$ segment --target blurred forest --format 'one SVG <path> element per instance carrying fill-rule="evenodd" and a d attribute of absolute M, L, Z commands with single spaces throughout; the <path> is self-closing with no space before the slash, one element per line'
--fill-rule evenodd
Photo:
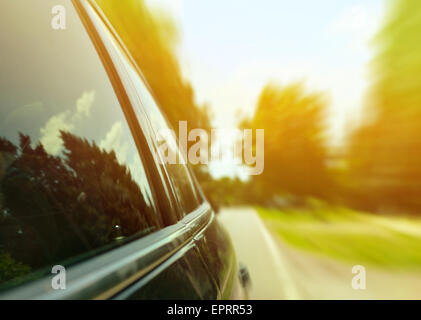
<path fill-rule="evenodd" d="M 252 177 L 247 181 L 226 178 L 213 180 L 206 166 L 195 166 L 194 170 L 208 198 L 216 207 L 222 205 L 255 204 L 275 207 L 304 205 L 316 198 L 329 203 L 347 206 L 376 213 L 417 213 L 421 208 L 421 80 L 419 76 L 421 69 L 421 2 L 417 0 L 395 0 L 389 2 L 382 26 L 373 40 L 375 54 L 369 66 L 371 77 L 371 85 L 366 95 L 362 121 L 349 133 L 340 151 L 328 146 L 326 118 L 329 105 L 328 92 L 309 92 L 304 83 L 281 84 L 269 83 L 262 89 L 253 117 L 241 121 L 240 128 L 265 129 L 265 169 L 262 175 Z M 196 128 L 211 129 L 209 107 L 196 104 L 192 87 L 183 77 L 176 55 L 178 35 L 174 22 L 163 13 L 150 11 L 143 0 L 128 0 L 124 2 L 109 0 L 100 0 L 99 3 L 126 44 L 142 70 L 163 110 L 174 128 L 178 129 L 178 120 L 188 120 L 189 129 Z"/>
<path fill-rule="evenodd" d="M 419 41 L 421 29 L 421 2 L 416 0 L 397 0 L 388 2 L 387 14 L 382 27 L 373 40 L 376 53 L 369 66 L 371 78 L 371 86 L 366 94 L 363 119 L 349 135 L 344 144 L 343 151 L 329 149 L 326 143 L 324 121 L 327 105 L 322 95 L 315 93 L 304 93 L 302 85 L 287 85 L 283 87 L 276 87 L 269 85 L 262 91 L 254 117 L 243 122 L 243 127 L 248 125 L 254 128 L 265 128 L 265 174 L 255 178 L 257 188 L 268 190 L 295 198 L 314 197 L 330 202 L 376 213 L 418 213 L 421 208 L 421 80 L 419 76 L 421 69 L 421 45 Z"/>
<path fill-rule="evenodd" d="M 377 53 L 371 63 L 372 83 L 366 108 L 367 115 L 371 115 L 361 127 L 354 131 L 350 138 L 347 157 L 348 165 L 344 183 L 348 192 L 348 201 L 371 211 L 388 212 L 412 212 L 417 213 L 421 207 L 421 80 L 421 44 L 419 40 L 421 32 L 421 2 L 416 0 L 400 0 L 389 2 L 388 15 L 383 27 L 374 39 L 374 43 L 377 48 Z"/>

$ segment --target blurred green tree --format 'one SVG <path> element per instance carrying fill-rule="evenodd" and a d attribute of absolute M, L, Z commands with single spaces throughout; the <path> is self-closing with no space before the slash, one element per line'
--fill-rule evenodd
<path fill-rule="evenodd" d="M 288 194 L 303 197 L 312 196 L 325 198 L 329 196 L 332 183 L 327 166 L 327 151 L 325 143 L 325 126 L 324 121 L 327 103 L 325 95 L 318 93 L 306 93 L 302 83 L 296 83 L 281 87 L 271 84 L 267 85 L 261 93 L 254 116 L 250 119 L 243 121 L 242 128 L 265 129 L 265 143 L 264 148 L 265 168 L 262 174 L 253 178 L 260 190 L 253 191 L 268 197 L 278 194 Z"/>
<path fill-rule="evenodd" d="M 385 23 L 374 39 L 377 52 L 371 64 L 373 80 L 368 96 L 368 102 L 365 109 L 366 117 L 364 124 L 357 128 L 350 137 L 348 152 L 348 167 L 349 173 L 346 186 L 348 188 L 351 202 L 370 210 L 394 212 L 401 211 L 418 211 L 421 207 L 421 82 L 420 76 L 421 71 L 421 44 L 419 40 L 421 35 L 421 2 L 416 0 L 399 0 L 390 1 Z"/>

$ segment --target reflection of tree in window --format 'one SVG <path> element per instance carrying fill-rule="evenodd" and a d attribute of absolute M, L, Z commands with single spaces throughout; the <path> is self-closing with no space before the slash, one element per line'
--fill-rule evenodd
<path fill-rule="evenodd" d="M 20 134 L 20 144 L 16 146 L 5 138 L 0 138 L 0 284 L 42 267 L 50 267 L 58 262 L 111 244 L 115 244 L 128 237 L 140 237 L 162 227 L 162 223 L 148 201 L 144 199 L 141 188 L 134 180 L 127 166 L 119 163 L 114 150 L 107 151 L 88 141 L 67 132 L 61 131 L 60 136 L 63 142 L 62 157 L 48 154 L 41 143 L 34 146 L 29 136 Z"/>

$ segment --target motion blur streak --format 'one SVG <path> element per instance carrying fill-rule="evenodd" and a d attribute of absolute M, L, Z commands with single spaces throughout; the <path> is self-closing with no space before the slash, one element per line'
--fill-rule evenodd
<path fill-rule="evenodd" d="M 342 265 L 338 266 L 343 297 L 362 298 L 361 292 L 354 292 L 350 286 L 351 266 L 356 265 L 375 267 L 383 285 L 378 287 L 382 294 L 372 291 L 364 297 L 417 297 L 419 285 L 414 279 L 420 279 L 421 251 L 421 6 L 420 0 L 389 0 L 386 4 L 382 22 L 369 44 L 372 56 L 368 65 L 364 66 L 368 79 L 368 86 L 359 78 L 343 72 L 335 81 L 352 82 L 349 88 L 366 88 L 361 102 L 356 103 L 355 110 L 361 110 L 361 114 L 345 123 L 345 137 L 337 144 L 329 142 L 329 111 L 333 104 L 331 99 L 335 95 L 334 88 L 311 86 L 307 80 L 286 81 L 281 69 L 279 79 L 267 79 L 258 96 L 253 113 L 249 116 L 238 117 L 239 129 L 265 130 L 264 148 L 265 170 L 261 175 L 250 177 L 246 180 L 225 177 L 214 180 L 207 166 L 194 166 L 194 170 L 207 196 L 214 206 L 255 206 L 260 216 L 273 235 L 293 248 L 315 253 Z M 100 4 L 138 63 L 173 127 L 178 129 L 178 121 L 188 121 L 189 130 L 196 128 L 210 130 L 211 122 L 209 108 L 197 104 L 192 86 L 183 76 L 177 56 L 179 34 L 175 23 L 162 11 L 149 9 L 143 0 L 129 0 L 125 1 L 99 0 Z M 282 268 L 280 260 L 289 260 L 276 254 L 271 242 L 263 239 L 265 251 L 275 270 Z M 349 11 L 359 3 L 351 1 L 349 6 L 335 7 L 327 0 L 322 0 L 316 16 L 345 8 Z M 244 215 L 234 214 L 239 226 L 249 223 L 251 235 L 262 229 L 258 223 L 250 222 L 250 211 L 243 211 Z M 266 1 L 262 4 L 277 17 L 289 4 Z M 384 292 L 383 288 L 393 288 L 401 274 L 407 275 L 407 285 L 402 285 L 401 292 Z M 293 18 L 300 22 L 308 5 L 297 0 Z M 257 244 L 249 243 L 246 249 L 238 248 L 240 258 L 249 256 L 245 249 L 260 252 Z M 327 53 L 318 49 L 309 39 L 307 48 L 317 59 L 318 55 Z M 263 26 L 255 30 L 262 39 L 275 30 Z M 326 292 L 302 283 L 309 291 L 321 293 L 310 297 L 321 298 L 326 297 Z M 243 9 L 257 5 L 251 0 L 235 2 Z M 295 62 L 291 57 L 279 55 L 276 59 L 286 64 Z M 320 274 L 329 274 L 329 263 L 320 263 Z M 238 28 L 235 17 L 221 28 Z M 326 283 L 328 279 L 315 279 L 313 269 L 307 278 Z M 268 284 L 265 297 L 276 296 Z M 225 52 L 211 47 L 214 51 L 224 59 Z M 287 70 L 301 79 L 300 70 Z M 293 289 L 289 289 L 289 297 L 298 297 Z M 238 15 L 247 15 L 247 10 L 238 10 Z M 291 29 L 291 38 L 300 34 Z M 370 291 L 370 272 L 368 272 L 368 291 Z M 248 82 L 249 72 L 242 73 Z M 352 101 L 353 90 L 347 94 Z M 184 7 L 193 6 L 188 2 L 184 2 Z M 257 146 L 251 145 L 251 151 L 255 151 Z M 306 296 L 299 289 L 300 297 Z"/>

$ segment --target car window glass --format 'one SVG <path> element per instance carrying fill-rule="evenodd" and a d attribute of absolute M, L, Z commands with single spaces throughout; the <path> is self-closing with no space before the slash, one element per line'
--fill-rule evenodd
<path fill-rule="evenodd" d="M 70 2 L 61 0 L 25 1 L 0 0 L 0 12 L 6 12 L 0 21 L 0 206 L 0 289 L 12 286 L 47 273 L 51 274 L 51 268 L 56 264 L 70 265 L 86 257 L 120 245 L 131 239 L 136 239 L 162 228 L 162 221 L 155 204 L 153 190 L 150 185 L 140 156 L 116 96 L 98 55 Z M 57 5 L 63 5 L 66 10 L 66 29 L 56 30 L 51 26 L 52 8 Z"/>
<path fill-rule="evenodd" d="M 185 213 L 189 213 L 199 206 L 199 196 L 194 188 L 194 183 L 186 164 L 181 163 L 166 163 L 165 166 L 169 174 L 177 197 Z M 167 122 L 159 110 L 151 94 L 143 84 L 138 86 L 142 93 L 142 102 L 146 110 L 150 117 L 155 134 L 158 134 L 159 130 L 169 129 Z M 172 143 L 168 143 L 168 147 L 173 146 L 173 152 L 177 154 L 178 159 L 182 159 L 183 156 L 177 146 L 177 141 L 174 139 Z M 184 163 L 188 162 L 184 158 Z"/>

